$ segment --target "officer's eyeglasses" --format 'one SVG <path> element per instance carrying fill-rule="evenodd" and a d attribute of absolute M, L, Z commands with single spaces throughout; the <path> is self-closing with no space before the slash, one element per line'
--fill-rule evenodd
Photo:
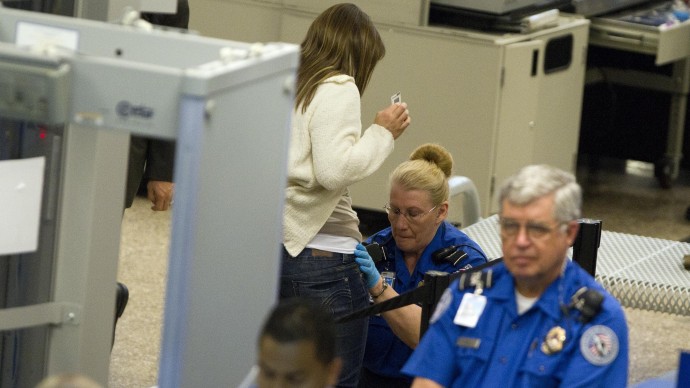
<path fill-rule="evenodd" d="M 409 223 L 415 223 L 420 222 L 423 217 L 428 214 L 435 210 L 439 206 L 437 205 L 427 211 L 415 209 L 408 210 L 404 212 L 401 209 L 391 206 L 389 202 L 388 204 L 384 205 L 384 209 L 391 219 L 397 219 L 401 214 Z"/>
<path fill-rule="evenodd" d="M 552 227 L 545 224 L 533 222 L 528 222 L 524 224 L 524 226 L 527 235 L 530 239 L 535 240 L 541 239 L 550 234 L 556 229 L 565 225 L 564 223 L 558 223 Z M 500 218 L 499 223 L 501 236 L 507 238 L 512 238 L 518 235 L 523 225 L 515 220 L 510 219 Z"/>

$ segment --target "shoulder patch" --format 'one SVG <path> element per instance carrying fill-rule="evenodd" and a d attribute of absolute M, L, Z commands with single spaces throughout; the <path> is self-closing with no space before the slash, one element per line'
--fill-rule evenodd
<path fill-rule="evenodd" d="M 452 293 L 450 288 L 446 288 L 439 301 L 430 319 L 430 324 L 435 323 L 446 311 L 450 305 L 452 301 Z"/>
<path fill-rule="evenodd" d="M 593 365 L 600 366 L 608 365 L 617 357 L 619 350 L 619 341 L 616 333 L 607 326 L 599 325 L 594 325 L 586 330 L 582 335 L 580 339 L 580 350 L 584 358 Z"/>

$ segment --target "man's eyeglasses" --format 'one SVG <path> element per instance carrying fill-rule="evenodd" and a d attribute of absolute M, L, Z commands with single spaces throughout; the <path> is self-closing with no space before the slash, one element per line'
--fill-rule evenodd
<path fill-rule="evenodd" d="M 396 218 L 401 215 L 404 216 L 407 221 L 411 223 L 419 222 L 424 216 L 430 213 L 438 207 L 437 205 L 427 211 L 423 211 L 415 209 L 409 210 L 404 212 L 400 209 L 392 206 L 389 203 L 383 206 L 387 214 L 392 218 Z"/>
<path fill-rule="evenodd" d="M 544 224 L 532 222 L 527 222 L 524 226 L 528 237 L 533 240 L 540 239 L 553 232 L 558 227 L 563 225 L 563 223 L 559 223 L 553 226 L 549 226 Z M 518 235 L 523 225 L 523 224 L 511 219 L 500 219 L 499 223 L 501 235 L 504 237 L 514 237 Z"/>

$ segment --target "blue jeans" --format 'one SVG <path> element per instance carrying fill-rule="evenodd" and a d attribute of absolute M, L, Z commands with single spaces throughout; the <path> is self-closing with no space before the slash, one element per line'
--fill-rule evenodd
<path fill-rule="evenodd" d="M 306 248 L 296 257 L 291 257 L 284 248 L 280 284 L 280 299 L 299 296 L 317 299 L 336 319 L 369 306 L 368 293 L 358 266 L 354 260 L 354 255 L 319 251 Z M 365 348 L 368 325 L 368 318 L 361 318 L 336 325 L 336 354 L 343 360 L 343 367 L 337 386 L 353 388 L 357 386 Z"/>

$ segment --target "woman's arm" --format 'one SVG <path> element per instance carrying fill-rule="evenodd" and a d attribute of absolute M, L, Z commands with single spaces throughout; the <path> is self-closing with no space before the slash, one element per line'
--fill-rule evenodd
<path fill-rule="evenodd" d="M 309 133 L 313 162 L 314 174 L 320 185 L 329 190 L 337 190 L 351 185 L 369 176 L 380 167 L 393 150 L 394 138 L 389 130 L 380 125 L 373 124 L 362 133 L 361 110 L 361 103 L 358 90 L 349 77 L 323 82 L 308 109 L 309 117 Z"/>
<path fill-rule="evenodd" d="M 396 336 L 400 338 L 405 344 L 414 349 L 419 342 L 419 338 L 421 321 L 421 307 L 412 304 L 403 307 L 385 312 L 382 315 L 389 325 Z M 358 264 L 365 277 L 366 283 L 370 293 L 376 304 L 393 298 L 399 295 L 393 288 L 388 286 L 376 268 L 375 264 L 366 249 L 362 244 L 358 244 L 354 252 Z"/>
<path fill-rule="evenodd" d="M 408 346 L 413 349 L 418 345 L 421 323 L 421 307 L 415 304 L 411 304 L 406 306 L 384 312 L 382 315 L 396 336 Z M 375 303 L 380 303 L 399 296 L 399 294 L 391 287 L 387 287 L 382 293 L 383 283 L 383 278 L 381 277 L 379 282 L 372 288 L 368 289 L 372 296 L 379 295 L 373 299 Z"/>

